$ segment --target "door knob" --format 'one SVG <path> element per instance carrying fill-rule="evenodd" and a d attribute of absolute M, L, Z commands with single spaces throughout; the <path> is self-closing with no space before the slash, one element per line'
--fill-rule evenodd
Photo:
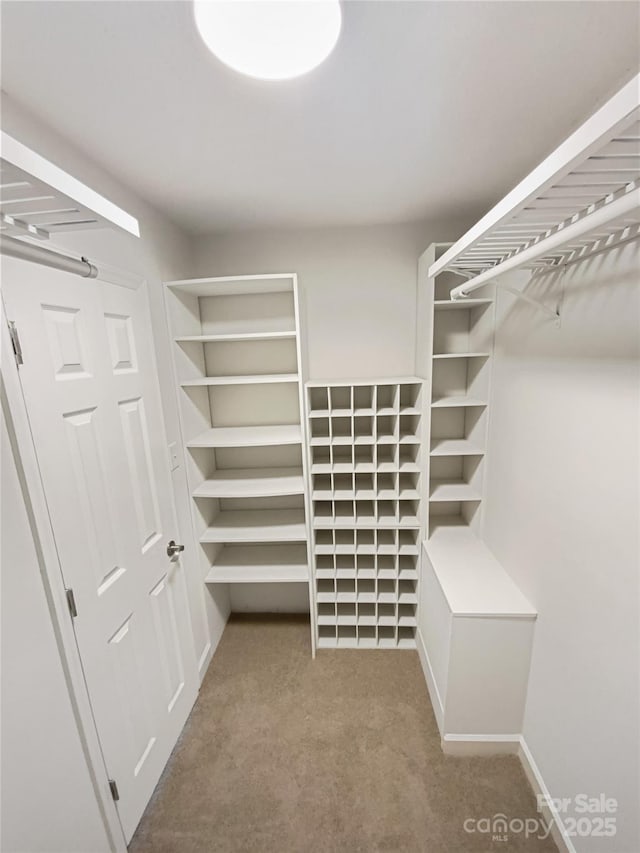
<path fill-rule="evenodd" d="M 174 540 L 170 540 L 167 546 L 167 554 L 170 558 L 183 551 L 184 551 L 185 545 L 177 545 Z"/>

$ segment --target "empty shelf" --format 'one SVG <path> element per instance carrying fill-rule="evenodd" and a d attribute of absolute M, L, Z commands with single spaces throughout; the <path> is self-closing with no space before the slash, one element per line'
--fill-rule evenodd
<path fill-rule="evenodd" d="M 289 374 L 256 374 L 234 375 L 211 377 L 205 377 L 184 381 L 180 383 L 182 388 L 191 387 L 246 384 L 262 384 L 291 383 L 298 382 L 299 378 L 298 374 L 291 373 Z"/>
<path fill-rule="evenodd" d="M 288 292 L 293 290 L 294 274 L 267 274 L 265 275 L 255 275 L 220 277 L 170 281 L 166 283 L 168 287 L 175 291 L 189 294 L 198 297 L 257 294 L 262 293 L 269 293 Z"/>
<path fill-rule="evenodd" d="M 484 455 L 485 451 L 467 439 L 444 439 L 440 438 L 431 440 L 431 456 L 448 456 L 471 455 Z"/>
<path fill-rule="evenodd" d="M 429 500 L 432 502 L 448 502 L 481 501 L 481 495 L 479 491 L 464 481 L 440 481 L 436 480 L 431 483 Z"/>
<path fill-rule="evenodd" d="M 180 336 L 173 339 L 178 343 L 206 343 L 265 340 L 278 339 L 292 339 L 296 337 L 296 330 L 288 330 L 284 331 L 269 331 L 235 332 L 201 335 L 192 335 Z"/>
<path fill-rule="evenodd" d="M 229 498 L 236 497 L 262 497 L 285 495 L 304 494 L 303 469 L 292 467 L 287 468 L 225 469 L 217 471 L 193 491 L 193 497 Z"/>
<path fill-rule="evenodd" d="M 282 509 L 284 510 L 236 510 L 221 511 L 199 540 L 203 543 L 212 542 L 249 542 L 306 541 L 306 530 L 303 510 Z"/>
<path fill-rule="evenodd" d="M 187 442 L 187 446 L 193 448 L 238 447 L 300 444 L 302 440 L 301 428 L 299 424 L 241 426 L 215 427 L 207 430 L 192 440 Z"/>
<path fill-rule="evenodd" d="M 304 545 L 277 545 L 226 546 L 220 552 L 205 579 L 206 583 L 247 583 L 308 582 L 309 576 L 306 548 Z"/>
<path fill-rule="evenodd" d="M 474 358 L 487 358 L 491 355 L 486 352 L 462 352 L 458 353 L 434 354 L 432 359 L 451 359 Z"/>
<path fill-rule="evenodd" d="M 465 396 L 449 396 L 436 399 L 432 401 L 432 407 L 437 408 L 464 407 L 483 407 L 487 405 L 487 401 Z"/>
<path fill-rule="evenodd" d="M 480 298 L 469 298 L 457 301 L 445 300 L 438 300 L 434 301 L 434 308 L 437 310 L 462 310 L 469 309 L 474 307 L 483 306 L 491 304 L 493 300 Z"/>

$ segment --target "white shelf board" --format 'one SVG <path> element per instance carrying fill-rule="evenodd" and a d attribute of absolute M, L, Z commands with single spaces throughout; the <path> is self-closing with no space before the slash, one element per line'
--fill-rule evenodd
<path fill-rule="evenodd" d="M 423 380 L 418 377 L 413 376 L 411 377 L 393 377 L 373 379 L 367 378 L 345 380 L 343 379 L 331 379 L 307 381 L 304 386 L 308 388 L 323 387 L 359 387 L 364 386 L 368 387 L 386 385 L 422 385 Z"/>
<path fill-rule="evenodd" d="M 306 541 L 306 530 L 303 510 L 285 510 L 226 510 L 219 513 L 200 539 L 202 543 L 229 542 L 283 542 Z"/>
<path fill-rule="evenodd" d="M 210 377 L 205 377 L 184 381 L 180 383 L 183 388 L 191 387 L 214 386 L 248 384 L 264 384 L 287 383 L 294 383 L 299 381 L 299 376 L 294 372 L 289 374 L 253 374 Z"/>
<path fill-rule="evenodd" d="M 468 310 L 475 307 L 487 306 L 493 303 L 493 299 L 475 298 L 465 298 L 467 299 L 457 301 L 445 300 L 434 300 L 434 310 Z"/>
<path fill-rule="evenodd" d="M 297 336 L 295 330 L 288 330 L 284 331 L 262 331 L 234 332 L 211 334 L 183 336 L 174 337 L 175 343 L 215 343 L 253 341 L 280 339 L 293 339 Z"/>
<path fill-rule="evenodd" d="M 467 439 L 445 439 L 440 438 L 431 440 L 430 456 L 471 456 L 484 455 L 486 451 Z"/>
<path fill-rule="evenodd" d="M 481 493 L 473 487 L 463 481 L 447 481 L 433 480 L 430 485 L 430 502 L 456 502 L 481 501 Z"/>
<path fill-rule="evenodd" d="M 447 396 L 433 400 L 431 404 L 432 408 L 484 407 L 488 405 L 487 401 L 476 398 L 465 396 Z"/>
<path fill-rule="evenodd" d="M 222 498 L 265 497 L 283 495 L 304 494 L 304 483 L 302 469 L 293 467 L 284 468 L 224 469 L 216 471 L 213 475 L 198 486 L 192 493 L 193 497 Z"/>
<path fill-rule="evenodd" d="M 446 528 L 438 528 L 424 544 L 425 550 L 452 614 L 460 616 L 486 617 L 493 616 L 534 619 L 538 613 L 486 546 L 468 527 L 462 525 Z"/>
<path fill-rule="evenodd" d="M 309 572 L 305 545 L 287 544 L 283 545 L 240 545 L 223 547 L 205 579 L 206 583 L 269 583 L 292 582 L 308 582 Z"/>
<path fill-rule="evenodd" d="M 451 359 L 474 358 L 489 358 L 491 353 L 483 352 L 462 352 L 459 353 L 434 354 L 432 359 Z"/>
<path fill-rule="evenodd" d="M 197 448 L 268 446 L 298 444 L 302 443 L 302 432 L 299 424 L 214 427 L 207 430 L 187 443 L 187 447 Z"/>
<path fill-rule="evenodd" d="M 214 296 L 243 295 L 292 291 L 295 274 L 289 273 L 276 274 L 237 276 L 206 278 L 169 281 L 165 285 L 175 291 L 201 297 Z"/>

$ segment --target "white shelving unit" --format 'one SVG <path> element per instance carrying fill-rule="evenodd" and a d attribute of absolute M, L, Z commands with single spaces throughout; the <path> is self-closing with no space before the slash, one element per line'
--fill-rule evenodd
<path fill-rule="evenodd" d="M 430 383 L 431 391 L 429 420 L 425 432 L 429 453 L 424 465 L 427 489 L 428 536 L 440 528 L 470 526 L 477 531 L 479 526 L 484 472 L 493 343 L 494 305 L 491 296 L 454 302 L 450 299 L 451 290 L 459 284 L 459 277 L 445 271 L 434 277 L 427 272 L 448 249 L 448 245 L 434 244 L 421 257 L 419 267 L 419 335 L 417 372 Z"/>
<path fill-rule="evenodd" d="M 313 526 L 317 644 L 321 648 L 414 648 L 417 619 L 417 580 L 422 521 L 420 508 L 421 488 L 421 441 L 423 394 L 421 381 L 415 378 L 355 382 L 307 383 L 307 406 Z"/>
<path fill-rule="evenodd" d="M 209 584 L 264 583 L 307 583 L 310 589 L 309 542 L 303 419 L 304 410 L 299 335 L 297 280 L 293 273 L 203 279 L 166 282 L 166 300 L 173 347 L 194 532 L 199 548 L 204 581 Z"/>

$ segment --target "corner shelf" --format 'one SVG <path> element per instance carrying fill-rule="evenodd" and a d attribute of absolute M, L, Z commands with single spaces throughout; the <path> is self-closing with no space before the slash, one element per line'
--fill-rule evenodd
<path fill-rule="evenodd" d="M 194 536 L 198 550 L 203 581 L 208 584 L 307 583 L 310 595 L 308 500 L 306 485 L 306 457 L 304 453 L 303 401 L 297 279 L 293 273 L 174 281 L 166 284 L 167 309 L 173 342 L 174 371 L 178 390 Z M 312 633 L 312 649 L 315 654 L 315 633 Z"/>
<path fill-rule="evenodd" d="M 422 531 L 420 475 L 420 446 L 424 404 L 422 382 L 414 378 L 389 379 L 307 384 L 307 409 L 313 514 L 314 579 L 317 643 L 320 648 L 415 648 L 419 545 Z"/>

